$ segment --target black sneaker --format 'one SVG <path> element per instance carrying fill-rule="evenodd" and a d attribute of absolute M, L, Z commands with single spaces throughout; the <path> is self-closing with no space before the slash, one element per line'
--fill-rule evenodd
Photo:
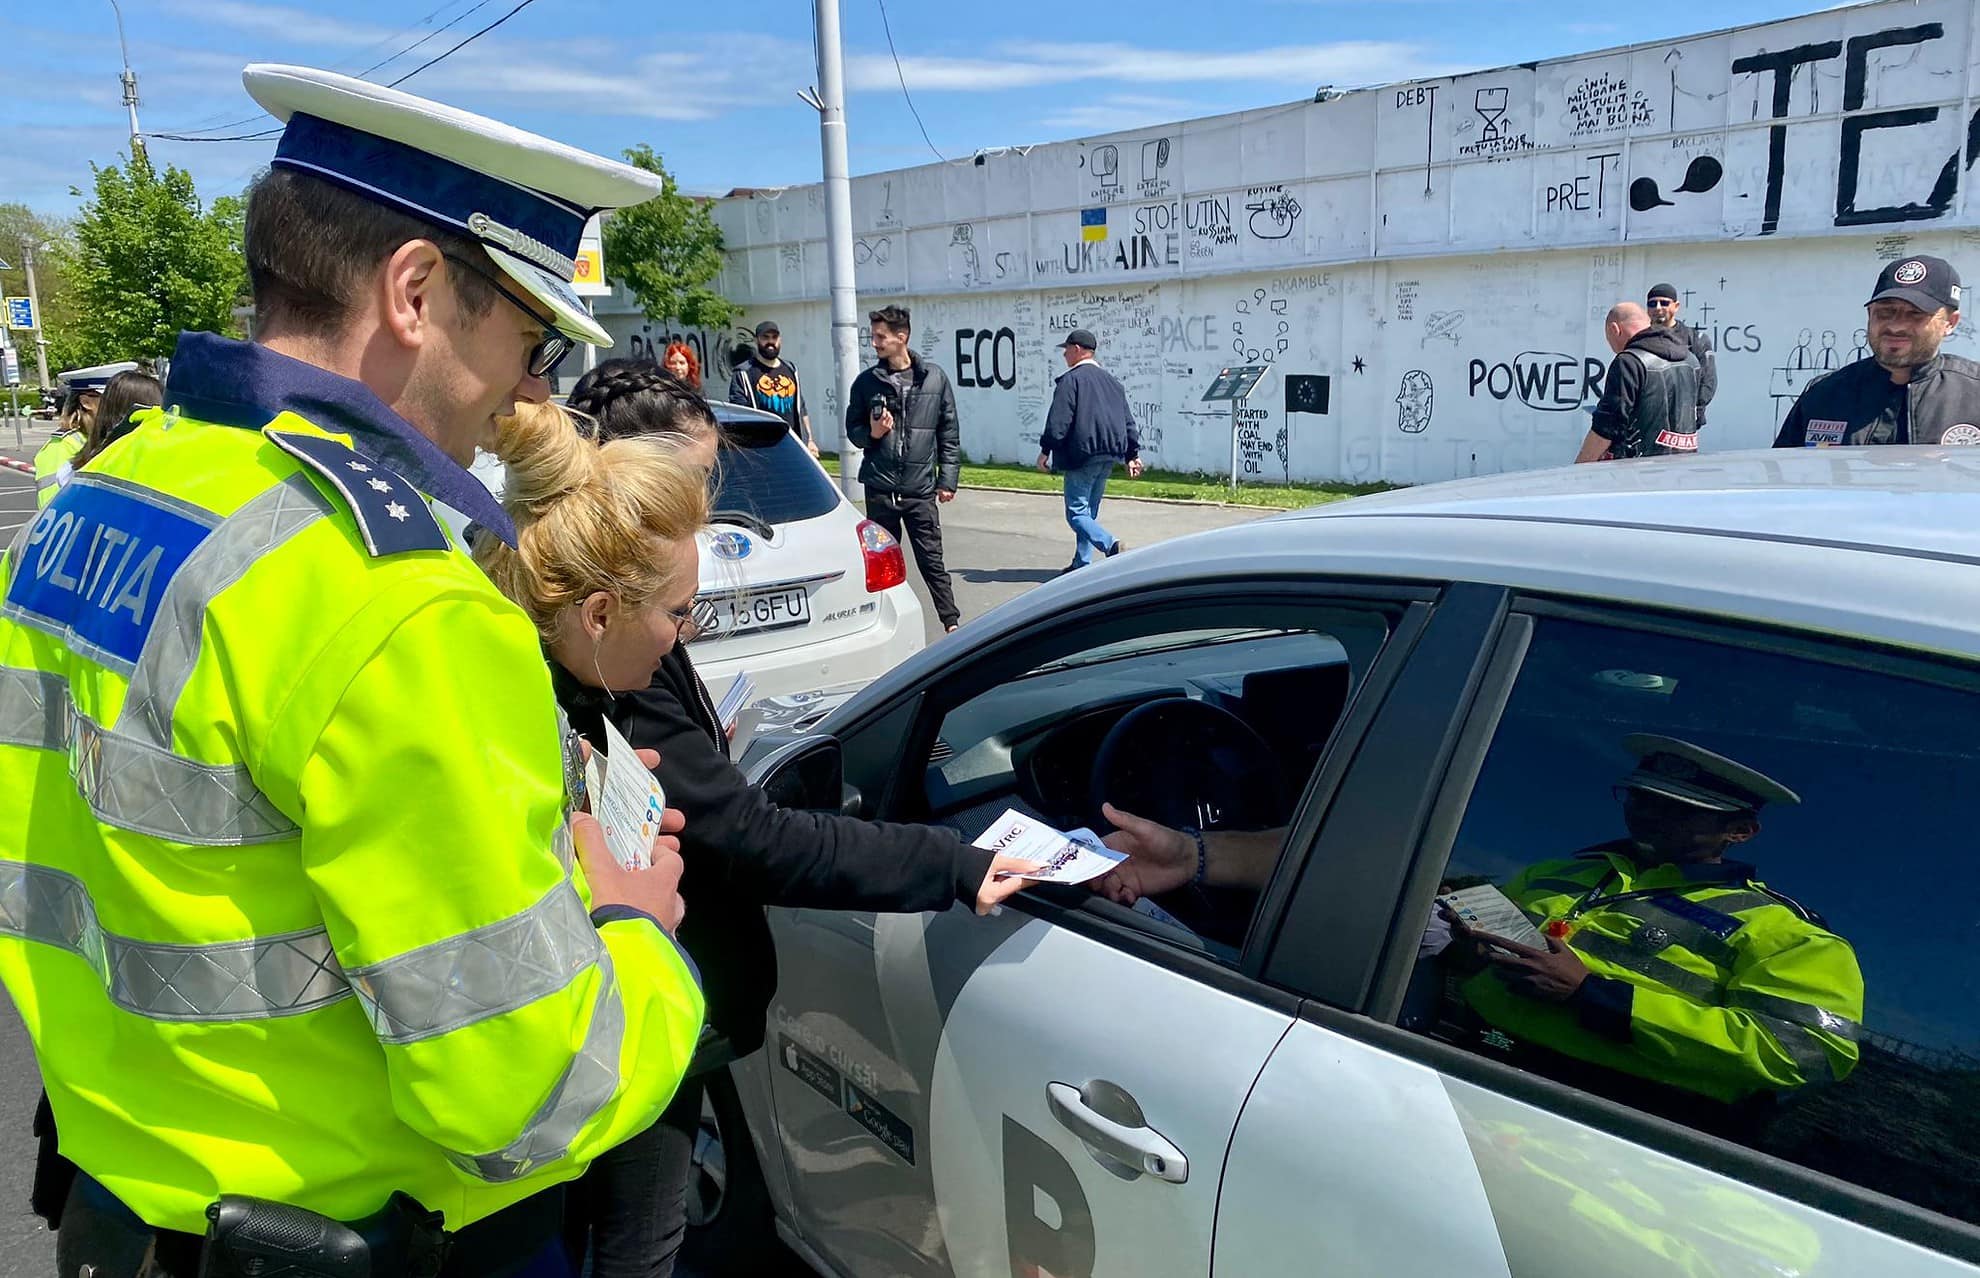
<path fill-rule="evenodd" d="M 1056 575 L 1061 577 L 1071 573 L 1083 567 L 1081 563 L 1075 561 L 1070 563 L 1059 571 Z"/>
<path fill-rule="evenodd" d="M 1105 552 L 1108 558 L 1115 557 L 1124 552 L 1128 547 L 1124 540 L 1117 538 L 1112 547 Z"/>

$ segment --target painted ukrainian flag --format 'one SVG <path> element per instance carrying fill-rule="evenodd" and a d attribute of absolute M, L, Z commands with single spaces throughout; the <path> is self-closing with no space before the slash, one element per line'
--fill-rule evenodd
<path fill-rule="evenodd" d="M 1107 239 L 1107 211 L 1105 207 L 1081 210 L 1082 239 L 1086 242 L 1095 242 Z"/>

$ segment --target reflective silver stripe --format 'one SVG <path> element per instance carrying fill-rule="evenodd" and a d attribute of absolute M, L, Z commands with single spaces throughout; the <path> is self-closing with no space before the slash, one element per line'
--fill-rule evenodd
<path fill-rule="evenodd" d="M 1735 953 L 1729 943 L 1701 922 L 1665 908 L 1656 898 L 1635 898 L 1611 903 L 1601 907 L 1605 911 L 1638 919 L 1646 925 L 1640 936 L 1649 937 L 1653 929 L 1661 939 L 1656 948 L 1660 950 L 1675 944 L 1720 966 L 1730 968 Z M 1726 919 L 1736 930 L 1742 923 L 1727 914 Z"/>
<path fill-rule="evenodd" d="M 619 1061 L 625 1029 L 625 1015 L 609 954 L 600 954 L 601 980 L 586 1038 L 578 1054 L 519 1137 L 503 1150 L 483 1155 L 450 1155 L 452 1161 L 467 1173 L 487 1182 L 500 1183 L 516 1180 L 546 1163 L 562 1157 L 579 1132 L 610 1099 L 619 1086 Z"/>
<path fill-rule="evenodd" d="M 56 750 L 66 748 L 67 687 L 59 677 L 40 671 L 0 666 L 0 743 Z"/>
<path fill-rule="evenodd" d="M 1767 906 L 1787 908 L 1780 900 L 1761 892 L 1749 890 L 1738 890 L 1717 895 L 1704 899 L 1698 903 L 1715 911 L 1731 915 L 1737 913 Z"/>
<path fill-rule="evenodd" d="M 1660 986 L 1710 1005 L 1720 1005 L 1723 1000 L 1721 988 L 1711 978 L 1692 972 L 1654 954 L 1644 953 L 1626 942 L 1591 930 L 1573 933 L 1569 943 L 1573 949 L 1610 964 L 1646 976 Z"/>
<path fill-rule="evenodd" d="M 239 1021 L 302 1014 L 340 1001 L 350 994 L 324 929 L 318 928 L 247 940 L 203 945 L 141 942 L 102 930 L 86 887 L 72 875 L 46 867 L 0 860 L 0 933 L 54 946 L 79 956 L 93 968 L 115 1005 L 150 1019 L 178 1022 Z"/>
<path fill-rule="evenodd" d="M 1799 1024 L 1755 1013 L 1754 1020 L 1764 1028 L 1794 1062 L 1805 1083 L 1818 1085 L 1839 1080 L 1825 1046 L 1808 1029 Z"/>
<path fill-rule="evenodd" d="M 262 794 L 243 765 L 208 765 L 184 758 L 158 746 L 121 733 L 106 731 L 82 714 L 71 711 L 70 767 L 77 789 L 98 819 L 105 824 L 174 842 L 208 846 L 232 846 L 267 842 L 293 837 L 297 827 Z"/>
<path fill-rule="evenodd" d="M 298 474 L 255 497 L 226 519 L 202 542 L 173 577 L 160 603 L 158 616 L 133 671 L 123 707 L 116 724 L 117 731 L 168 749 L 173 742 L 171 727 L 177 699 L 190 678 L 199 657 L 205 613 L 214 600 L 244 575 L 256 561 L 332 510 L 329 502 L 305 474 Z"/>
<path fill-rule="evenodd" d="M 41 492 L 56 486 L 59 481 L 59 473 L 52 473 L 36 480 L 36 489 L 37 493 Z"/>
<path fill-rule="evenodd" d="M 350 972 L 349 977 L 381 1043 L 404 1044 L 438 1036 L 517 1009 L 566 988 L 574 978 L 604 957 L 604 947 L 573 884 L 565 878 L 528 911 Z"/>
<path fill-rule="evenodd" d="M 1820 1030 L 1852 1042 L 1860 1039 L 1861 1027 L 1855 1022 L 1815 1005 L 1750 991 L 1739 990 L 1731 992 L 1728 1001 L 1731 1005 L 1773 1018 Z"/>

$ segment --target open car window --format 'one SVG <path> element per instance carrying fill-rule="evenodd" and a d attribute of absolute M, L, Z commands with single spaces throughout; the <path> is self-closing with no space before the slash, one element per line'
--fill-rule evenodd
<path fill-rule="evenodd" d="M 1065 830 L 1113 831 L 1101 812 L 1103 802 L 1171 828 L 1192 827 L 1208 832 L 1279 831 L 1288 822 L 1334 731 L 1391 630 L 1391 617 L 1382 611 L 1283 603 L 1212 610 L 1192 608 L 1066 626 L 1032 649 L 1011 670 L 989 672 L 941 717 L 925 767 L 920 795 L 927 819 L 950 825 L 966 838 L 978 836 L 1010 808 Z M 1154 931 L 1172 935 L 1178 926 L 1220 957 L 1235 958 L 1258 894 L 1256 887 L 1186 888 L 1150 896 L 1135 906 Z"/>

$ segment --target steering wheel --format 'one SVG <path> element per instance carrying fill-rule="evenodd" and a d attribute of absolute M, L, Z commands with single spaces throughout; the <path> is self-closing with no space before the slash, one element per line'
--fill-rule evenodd
<path fill-rule="evenodd" d="M 1204 829 L 1264 829 L 1284 821 L 1287 789 L 1279 759 L 1265 739 L 1235 714 L 1204 702 L 1182 697 L 1168 697 L 1142 704 L 1121 717 L 1100 742 L 1092 774 L 1089 816 L 1099 823 L 1102 802 L 1174 828 L 1189 826 Z"/>
<path fill-rule="evenodd" d="M 1091 778 L 1090 815 L 1094 828 L 1107 828 L 1101 813 L 1102 802 L 1173 828 L 1262 829 L 1284 823 L 1289 813 L 1288 788 L 1278 756 L 1266 740 L 1234 713 L 1184 696 L 1146 702 L 1122 717 L 1100 742 Z M 1164 896 L 1163 904 L 1201 934 L 1240 944 L 1256 897 L 1250 890 L 1193 888 Z"/>

